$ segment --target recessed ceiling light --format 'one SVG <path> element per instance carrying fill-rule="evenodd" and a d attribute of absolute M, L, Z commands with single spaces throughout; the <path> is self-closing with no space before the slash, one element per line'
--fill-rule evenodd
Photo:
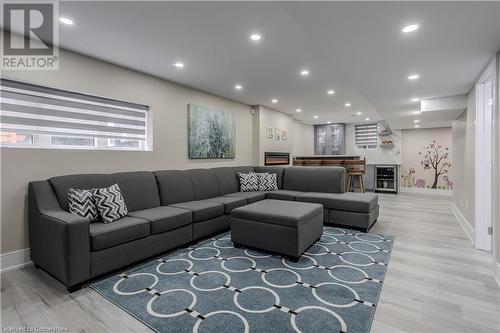
<path fill-rule="evenodd" d="M 298 109 L 297 107 L 296 112 L 301 112 L 302 111 L 299 107 Z"/>
<path fill-rule="evenodd" d="M 357 114 L 355 115 L 361 115 L 363 113 L 359 111 L 355 113 Z"/>
<path fill-rule="evenodd" d="M 175 64 L 174 62 L 174 66 L 178 68 L 184 68 L 184 63 L 180 62 L 176 62 Z"/>
<path fill-rule="evenodd" d="M 235 85 L 234 89 L 235 88 L 237 90 L 242 90 L 243 86 L 242 88 L 242 85 L 239 84 Z"/>
<path fill-rule="evenodd" d="M 254 33 L 250 35 L 250 39 L 253 41 L 258 41 L 262 39 L 260 38 L 262 38 L 260 34 Z"/>
<path fill-rule="evenodd" d="M 308 76 L 310 74 L 309 70 L 305 69 L 304 69 L 300 71 L 300 75 L 303 76 Z"/>
<path fill-rule="evenodd" d="M 408 76 L 408 79 L 411 80 L 415 80 L 419 78 L 419 75 L 417 74 L 412 74 Z"/>
<path fill-rule="evenodd" d="M 420 98 L 412 98 L 411 101 L 414 102 L 419 102 L 420 100 Z"/>
<path fill-rule="evenodd" d="M 331 121 L 327 121 L 327 124 L 331 124 Z"/>
<path fill-rule="evenodd" d="M 418 123 L 421 121 L 418 119 L 416 119 L 415 118 L 414 123 Z"/>
<path fill-rule="evenodd" d="M 275 104 L 278 103 L 278 99 L 272 99 L 271 102 Z"/>
<path fill-rule="evenodd" d="M 318 119 L 320 117 L 316 115 L 312 117 L 315 119 Z"/>
<path fill-rule="evenodd" d="M 351 105 L 351 103 L 347 102 L 349 103 L 345 103 L 345 107 L 350 107 Z"/>
<path fill-rule="evenodd" d="M 366 119 L 365 117 L 365 121 L 369 121 L 371 119 L 367 117 Z"/>
<path fill-rule="evenodd" d="M 328 90 L 327 93 L 330 95 L 332 95 L 336 92 L 333 90 Z"/>
<path fill-rule="evenodd" d="M 407 33 L 415 31 L 419 28 L 419 26 L 415 24 L 410 24 L 412 25 L 408 25 L 404 27 L 403 27 L 401 31 L 405 33 Z"/>
<path fill-rule="evenodd" d="M 418 115 L 422 114 L 421 113 L 421 111 L 414 111 L 413 114 Z"/>
<path fill-rule="evenodd" d="M 417 125 L 414 125 L 414 128 L 419 128 L 421 126 Z"/>
<path fill-rule="evenodd" d="M 73 25 L 74 23 L 71 19 L 64 17 L 60 17 L 59 20 L 62 23 L 68 25 Z"/>

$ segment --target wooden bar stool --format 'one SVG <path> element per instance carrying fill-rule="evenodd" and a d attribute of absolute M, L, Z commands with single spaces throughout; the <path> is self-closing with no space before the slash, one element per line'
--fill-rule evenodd
<path fill-rule="evenodd" d="M 359 182 L 359 188 L 360 192 L 364 193 L 365 191 L 364 179 L 364 175 L 366 171 L 366 160 L 346 160 L 344 162 L 348 178 L 347 181 L 347 191 L 350 192 L 353 190 L 353 180 L 357 178 Z"/>

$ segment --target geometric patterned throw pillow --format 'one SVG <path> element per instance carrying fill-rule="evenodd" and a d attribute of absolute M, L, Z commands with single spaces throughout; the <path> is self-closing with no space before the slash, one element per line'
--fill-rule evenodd
<path fill-rule="evenodd" d="M 258 185 L 259 191 L 277 191 L 278 189 L 277 178 L 277 174 L 273 173 L 257 173 L 258 179 Z"/>
<path fill-rule="evenodd" d="M 244 192 L 259 191 L 258 180 L 257 174 L 253 172 L 246 174 L 242 173 L 238 173 L 240 185 L 240 192 Z"/>
<path fill-rule="evenodd" d="M 105 188 L 92 189 L 92 193 L 98 210 L 103 222 L 108 223 L 113 222 L 127 215 L 128 214 L 128 210 L 126 205 L 122 193 L 117 183 L 112 186 Z"/>
<path fill-rule="evenodd" d="M 81 216 L 81 217 L 88 218 L 91 222 L 95 222 L 99 217 L 99 213 L 91 191 L 90 190 L 76 189 L 70 188 L 68 191 L 69 209 L 70 213 Z"/>

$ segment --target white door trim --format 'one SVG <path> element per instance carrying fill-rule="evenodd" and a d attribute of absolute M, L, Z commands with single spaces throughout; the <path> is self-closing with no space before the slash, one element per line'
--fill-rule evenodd
<path fill-rule="evenodd" d="M 494 153 L 494 131 L 493 126 L 494 116 L 493 112 L 494 108 L 494 83 L 496 71 L 496 59 L 490 63 L 477 82 L 475 88 L 476 109 L 475 122 L 475 210 L 475 248 L 487 251 L 492 251 L 492 236 L 488 234 L 488 228 L 492 226 L 495 214 L 495 205 L 493 200 L 496 196 L 494 185 L 495 181 L 493 169 Z M 491 107 L 485 99 L 485 95 L 492 96 Z M 492 111 L 487 111 L 488 107 Z"/>

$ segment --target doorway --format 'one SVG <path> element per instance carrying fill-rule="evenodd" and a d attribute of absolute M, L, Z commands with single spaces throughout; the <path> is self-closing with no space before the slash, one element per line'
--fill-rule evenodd
<path fill-rule="evenodd" d="M 493 61 L 488 67 L 477 83 L 475 88 L 476 98 L 476 125 L 475 164 L 476 168 L 475 183 L 475 239 L 475 246 L 477 249 L 492 252 L 492 235 L 493 207 L 494 190 L 493 183 L 493 162 L 494 134 L 493 130 L 494 88 L 495 63 Z"/>

